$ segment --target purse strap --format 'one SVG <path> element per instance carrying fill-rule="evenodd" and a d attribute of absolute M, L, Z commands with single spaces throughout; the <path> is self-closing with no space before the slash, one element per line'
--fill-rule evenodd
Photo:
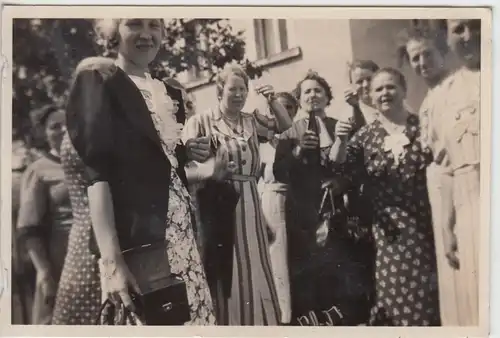
<path fill-rule="evenodd" d="M 103 313 L 106 308 L 106 307 L 111 306 L 114 310 L 114 312 L 113 317 L 115 316 L 117 310 L 114 305 L 110 300 L 108 297 L 101 305 L 99 311 L 95 320 L 94 325 L 101 325 L 100 321 L 102 317 Z M 123 304 L 120 304 L 121 309 L 124 313 L 122 323 L 117 324 L 120 325 L 124 325 L 127 321 L 127 319 L 132 323 L 136 324 L 136 320 L 132 314 L 133 314 L 129 309 L 125 308 Z M 114 321 L 114 317 L 113 322 L 106 325 L 115 325 Z"/>

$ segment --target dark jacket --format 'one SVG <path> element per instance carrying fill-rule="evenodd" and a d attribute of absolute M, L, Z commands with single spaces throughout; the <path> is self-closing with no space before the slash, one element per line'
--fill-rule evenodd
<path fill-rule="evenodd" d="M 121 250 L 164 238 L 168 208 L 171 164 L 163 151 L 160 139 L 155 128 L 146 104 L 139 90 L 130 78 L 118 67 L 111 65 L 100 69 L 88 69 L 78 73 L 73 84 L 67 106 L 67 124 L 68 132 L 74 147 L 85 164 L 86 182 L 90 185 L 96 182 L 105 181 L 110 185 L 113 201 L 115 221 Z M 184 104 L 182 100 L 182 92 L 178 89 L 165 85 L 169 95 L 180 103 L 176 118 L 179 123 L 185 123 Z M 176 154 L 179 164 L 177 172 L 184 184 L 187 184 L 184 166 L 187 159 L 184 145 L 177 145 Z"/>

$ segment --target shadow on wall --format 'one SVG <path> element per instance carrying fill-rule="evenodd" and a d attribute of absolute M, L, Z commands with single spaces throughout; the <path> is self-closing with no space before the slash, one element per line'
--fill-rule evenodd
<path fill-rule="evenodd" d="M 350 20 L 351 33 L 354 59 L 370 59 L 377 63 L 380 67 L 391 67 L 398 68 L 398 57 L 397 48 L 400 41 L 398 37 L 399 33 L 410 26 L 411 20 L 388 19 L 388 20 L 362 19 Z M 407 79 L 408 85 L 408 90 L 407 101 L 410 107 L 417 111 L 427 91 L 427 86 L 414 72 L 406 62 L 400 69 Z M 450 52 L 448 56 L 448 61 L 452 67 L 457 67 L 457 61 Z"/>

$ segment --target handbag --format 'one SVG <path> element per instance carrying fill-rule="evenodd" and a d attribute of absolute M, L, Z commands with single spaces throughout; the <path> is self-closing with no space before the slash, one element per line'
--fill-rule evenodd
<path fill-rule="evenodd" d="M 240 194 L 236 190 L 232 184 L 228 182 L 220 182 L 212 180 L 207 180 L 202 188 L 197 191 L 197 200 L 201 218 L 201 222 L 206 236 L 205 240 L 206 244 L 204 262 L 205 270 L 208 281 L 211 286 L 216 285 L 218 280 L 222 281 L 224 296 L 229 297 L 231 292 L 233 259 L 234 239 L 235 231 L 234 218 L 237 204 L 240 198 Z"/>
<path fill-rule="evenodd" d="M 105 325 L 137 325 L 138 321 L 146 325 L 183 325 L 190 320 L 190 309 L 187 294 L 186 284 L 181 277 L 171 272 L 168 261 L 166 240 L 153 243 L 122 251 L 122 255 L 130 271 L 137 281 L 139 291 L 131 293 L 131 297 L 136 309 L 133 314 L 122 305 L 118 308 L 114 308 L 113 304 L 107 299 L 103 304 L 99 312 L 98 321 Z"/>

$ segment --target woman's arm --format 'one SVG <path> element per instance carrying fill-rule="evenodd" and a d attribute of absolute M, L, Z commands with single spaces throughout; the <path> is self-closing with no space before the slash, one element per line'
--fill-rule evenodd
<path fill-rule="evenodd" d="M 330 161 L 334 162 L 335 163 L 341 164 L 345 163 L 346 159 L 347 140 L 345 138 L 337 137 L 336 137 L 333 145 L 330 151 L 329 157 Z"/>
<path fill-rule="evenodd" d="M 290 128 L 292 124 L 292 119 L 289 115 L 286 109 L 277 99 L 273 97 L 269 102 L 270 109 L 271 109 L 276 119 L 277 127 L 276 125 L 277 129 L 278 132 L 282 132 Z"/>
<path fill-rule="evenodd" d="M 23 242 L 37 272 L 45 272 L 49 273 L 51 270 L 51 263 L 48 255 L 47 240 L 47 236 L 50 231 L 50 224 L 46 224 L 47 220 L 46 216 L 48 211 L 48 190 L 38 172 L 37 162 L 27 168 L 22 178 L 20 190 L 20 207 L 17 226 L 17 234 L 19 239 Z"/>
<path fill-rule="evenodd" d="M 101 256 L 102 260 L 109 259 L 114 260 L 121 259 L 121 251 L 118 239 L 115 223 L 113 202 L 110 187 L 107 182 L 101 181 L 102 182 L 97 182 L 88 187 L 88 195 L 90 214 L 95 237 Z"/>

